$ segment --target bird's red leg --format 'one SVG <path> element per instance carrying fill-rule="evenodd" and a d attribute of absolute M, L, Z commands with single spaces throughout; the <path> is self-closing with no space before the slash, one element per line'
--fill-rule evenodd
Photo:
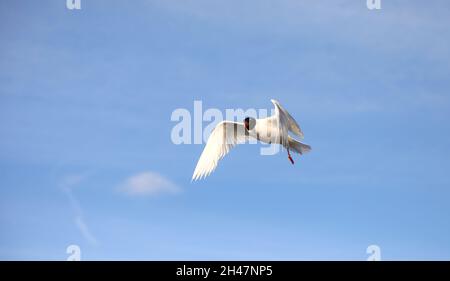
<path fill-rule="evenodd" d="M 292 157 L 291 156 L 289 149 L 289 147 L 287 150 L 288 154 L 288 158 L 293 165 L 294 165 L 294 161 Z"/>

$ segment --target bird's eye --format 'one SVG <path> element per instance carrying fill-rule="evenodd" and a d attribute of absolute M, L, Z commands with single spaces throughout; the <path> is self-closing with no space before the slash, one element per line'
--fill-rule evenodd
<path fill-rule="evenodd" d="M 244 119 L 244 123 L 245 127 L 247 130 L 251 130 L 254 129 L 254 128 L 256 124 L 256 120 L 253 118 L 248 117 Z"/>

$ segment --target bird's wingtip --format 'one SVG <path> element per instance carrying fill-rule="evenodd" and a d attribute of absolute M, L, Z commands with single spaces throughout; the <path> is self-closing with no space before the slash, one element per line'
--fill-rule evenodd
<path fill-rule="evenodd" d="M 279 101 L 275 99 L 274 99 L 269 100 L 273 103 L 272 104 L 276 105 L 274 106 L 279 106 L 280 105 Z"/>

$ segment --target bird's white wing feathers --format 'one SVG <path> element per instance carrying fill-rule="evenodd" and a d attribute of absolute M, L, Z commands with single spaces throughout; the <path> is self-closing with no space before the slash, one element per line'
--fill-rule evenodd
<path fill-rule="evenodd" d="M 311 146 L 308 145 L 300 142 L 294 139 L 289 136 L 288 138 L 289 142 L 289 147 L 291 150 L 300 154 L 303 154 L 308 152 L 311 151 Z"/>
<path fill-rule="evenodd" d="M 275 112 L 272 118 L 274 118 L 275 122 L 276 122 L 275 127 L 278 129 L 277 140 L 283 147 L 288 147 L 289 144 L 288 139 L 288 120 L 286 116 L 282 111 L 281 107 L 277 101 L 273 100 L 271 100 L 275 107 Z"/>
<path fill-rule="evenodd" d="M 302 139 L 304 138 L 304 135 L 300 127 L 293 117 L 291 116 L 287 110 L 283 108 L 279 102 L 273 99 L 270 101 L 274 104 L 275 108 L 275 114 L 277 114 L 277 111 L 280 116 L 280 121 L 283 120 L 285 124 L 279 124 L 282 125 L 286 124 L 287 126 L 287 130 L 290 131 L 298 136 Z"/>
<path fill-rule="evenodd" d="M 233 147 L 240 143 L 244 143 L 250 137 L 246 134 L 246 130 L 243 123 L 223 121 L 216 126 L 209 137 L 206 145 L 199 159 L 191 180 L 197 180 L 205 177 L 215 170 L 218 164 L 219 160 L 223 158 Z"/>

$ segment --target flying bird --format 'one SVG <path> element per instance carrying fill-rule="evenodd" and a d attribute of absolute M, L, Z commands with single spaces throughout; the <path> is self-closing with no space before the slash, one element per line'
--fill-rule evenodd
<path fill-rule="evenodd" d="M 286 149 L 289 161 L 294 164 L 290 151 L 291 150 L 300 154 L 308 152 L 312 149 L 310 146 L 294 139 L 287 132 L 291 132 L 303 140 L 304 135 L 298 124 L 292 116 L 281 105 L 278 101 L 271 99 L 275 109 L 273 115 L 267 118 L 257 119 L 250 117 L 246 117 L 243 122 L 222 121 L 214 128 L 200 157 L 197 164 L 192 177 L 193 181 L 201 179 L 210 175 L 216 168 L 220 159 L 222 159 L 232 148 L 238 144 L 242 144 L 251 139 L 255 139 L 261 142 L 269 144 L 279 144 Z"/>

